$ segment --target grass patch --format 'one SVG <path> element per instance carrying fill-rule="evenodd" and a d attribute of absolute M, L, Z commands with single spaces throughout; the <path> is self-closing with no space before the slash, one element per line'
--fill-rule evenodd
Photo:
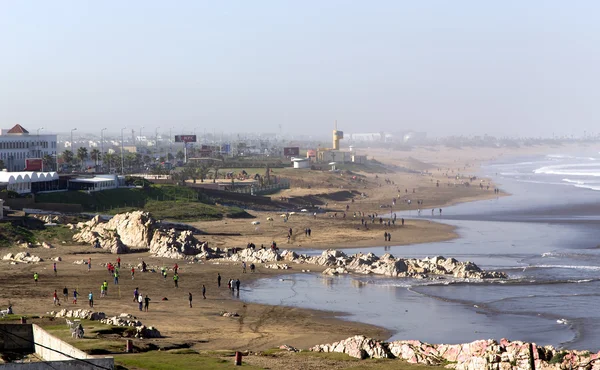
<path fill-rule="evenodd" d="M 20 226 L 16 226 L 11 223 L 0 223 L 0 247 L 9 247 L 15 244 L 20 241 L 23 242 L 28 242 L 34 244 L 37 242 L 35 235 L 32 231 L 24 227 Z"/>
<path fill-rule="evenodd" d="M 115 338 L 103 338 L 99 335 L 110 333 L 115 333 L 115 327 L 118 331 L 119 328 L 89 320 L 81 320 L 85 333 L 83 339 L 76 339 L 72 338 L 69 328 L 63 323 L 55 325 L 44 325 L 43 328 L 51 334 L 85 352 L 91 354 L 101 354 L 120 353 L 124 352 L 126 344 L 125 339 Z"/>
<path fill-rule="evenodd" d="M 36 240 L 40 242 L 47 242 L 53 244 L 58 244 L 63 241 L 71 243 L 73 242 L 72 237 L 78 231 L 74 229 L 72 230 L 67 227 L 63 225 L 57 225 L 55 226 L 48 226 L 41 230 L 34 230 L 32 231 Z"/>
<path fill-rule="evenodd" d="M 223 215 L 234 218 L 249 217 L 246 212 L 238 208 L 232 208 L 214 205 L 204 200 L 200 194 L 192 188 L 184 186 L 166 185 L 153 185 L 143 188 L 123 188 L 91 193 L 76 191 L 40 194 L 36 197 L 38 202 L 77 204 L 81 204 L 86 212 L 102 212 L 113 214 L 136 210 L 143 210 L 151 213 L 154 218 L 181 221 L 218 220 L 223 218 Z"/>
<path fill-rule="evenodd" d="M 162 352 L 153 351 L 145 353 L 116 355 L 115 360 L 116 364 L 128 369 L 169 370 L 173 369 L 192 370 L 235 369 L 240 368 L 234 365 L 233 358 L 226 360 L 206 354 L 184 353 L 180 353 L 172 351 Z M 261 368 L 248 365 L 244 365 L 243 368 L 250 369 L 259 369 Z"/>

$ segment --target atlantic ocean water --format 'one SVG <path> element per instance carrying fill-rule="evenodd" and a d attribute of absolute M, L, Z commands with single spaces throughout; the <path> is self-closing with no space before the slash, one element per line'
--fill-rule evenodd
<path fill-rule="evenodd" d="M 333 277 L 302 273 L 276 278 L 261 279 L 252 285 L 246 299 L 254 302 L 293 306 L 346 313 L 341 318 L 387 327 L 394 333 L 391 339 L 415 339 L 433 343 L 459 343 L 488 338 L 533 341 L 539 344 L 578 349 L 600 350 L 600 194 L 600 154 L 587 149 L 575 154 L 559 153 L 545 156 L 501 160 L 482 166 L 481 174 L 490 178 L 511 196 L 462 204 L 444 209 L 442 217 L 424 211 L 419 218 L 414 210 L 402 216 L 435 220 L 456 226 L 460 237 L 452 241 L 404 246 L 345 249 L 345 253 L 372 252 L 378 255 L 389 253 L 397 257 L 421 257 L 441 255 L 474 262 L 484 269 L 504 271 L 510 276 L 507 280 L 477 281 L 449 278 L 438 280 L 423 280 L 354 275 Z M 315 250 L 306 250 L 301 253 L 320 254 Z M 399 230 L 394 237 L 401 238 Z"/>

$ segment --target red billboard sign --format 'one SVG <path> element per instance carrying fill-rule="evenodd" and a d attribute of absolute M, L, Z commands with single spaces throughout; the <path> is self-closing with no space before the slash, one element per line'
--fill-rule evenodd
<path fill-rule="evenodd" d="M 42 159 L 38 158 L 29 158 L 31 159 L 26 159 L 25 169 L 23 170 L 28 171 L 41 171 L 42 169 L 43 164 Z"/>
<path fill-rule="evenodd" d="M 182 141 L 183 143 L 196 142 L 196 140 L 197 142 L 196 135 L 176 135 L 175 138 L 175 142 L 181 143 Z"/>
<path fill-rule="evenodd" d="M 299 154 L 299 147 L 284 147 L 284 156 L 289 157 L 294 156 L 298 156 Z"/>

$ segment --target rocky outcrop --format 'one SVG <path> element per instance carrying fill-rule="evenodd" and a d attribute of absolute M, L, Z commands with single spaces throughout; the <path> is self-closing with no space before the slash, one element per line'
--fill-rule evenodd
<path fill-rule="evenodd" d="M 397 277 L 428 278 L 432 275 L 451 275 L 457 278 L 479 279 L 496 278 L 507 278 L 506 274 L 502 272 L 484 271 L 472 262 L 460 262 L 452 258 L 447 259 L 441 256 L 421 259 L 409 259 L 395 258 L 389 254 L 385 254 L 380 258 L 372 253 L 365 254 L 359 253 L 349 257 L 344 252 L 333 250 L 327 250 L 317 257 L 299 257 L 302 261 L 330 267 L 322 273 L 330 275 L 352 272 L 362 274 L 373 274 Z"/>
<path fill-rule="evenodd" d="M 2 260 L 7 261 L 19 262 L 26 263 L 34 263 L 43 262 L 43 259 L 38 256 L 32 255 L 31 255 L 27 252 L 20 252 L 15 254 L 9 253 L 4 256 L 3 256 Z"/>
<path fill-rule="evenodd" d="M 270 249 L 255 249 L 248 248 L 244 249 L 241 249 L 229 257 L 228 260 L 233 261 L 244 261 L 248 263 L 264 263 L 280 261 L 282 259 L 281 255 L 274 251 Z"/>
<path fill-rule="evenodd" d="M 530 344 L 518 341 L 510 341 L 503 339 L 499 342 L 492 340 L 480 340 L 469 343 L 452 345 L 444 344 L 435 345 L 417 341 L 396 341 L 388 343 L 358 335 L 335 343 L 314 346 L 309 350 L 319 352 L 334 352 L 345 353 L 356 358 L 395 358 L 402 359 L 410 363 L 415 363 L 427 365 L 447 365 L 444 367 L 460 370 L 470 370 L 474 369 L 489 370 L 507 369 L 516 370 L 530 370 Z M 532 343 L 533 355 L 536 369 L 575 369 L 600 370 L 600 352 L 593 354 L 588 351 L 559 351 L 550 346 L 541 347 Z"/>
<path fill-rule="evenodd" d="M 84 319 L 98 321 L 105 319 L 106 315 L 102 312 L 95 312 L 90 310 L 82 309 L 71 310 L 65 309 L 61 309 L 63 310 L 57 312 L 53 311 L 46 313 L 52 316 L 59 318 L 69 318 Z"/>
<path fill-rule="evenodd" d="M 202 253 L 202 247 L 206 245 L 197 241 L 189 230 L 179 231 L 173 228 L 167 229 L 161 228 L 159 223 L 150 216 L 148 212 L 136 211 L 116 215 L 107 222 L 101 222 L 99 215 L 89 221 L 77 224 L 78 233 L 73 236 L 73 241 L 94 245 L 117 254 L 126 253 L 133 248 L 150 249 L 152 254 L 158 257 L 181 258 Z"/>
<path fill-rule="evenodd" d="M 202 248 L 207 243 L 200 243 L 194 238 L 191 231 L 178 231 L 171 229 L 166 231 L 160 230 L 155 231 L 149 246 L 152 254 L 158 257 L 181 259 L 185 258 L 187 256 L 200 254 L 203 250 Z"/>

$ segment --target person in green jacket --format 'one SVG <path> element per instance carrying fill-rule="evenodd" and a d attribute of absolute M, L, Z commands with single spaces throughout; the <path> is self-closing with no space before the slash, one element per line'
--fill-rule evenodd
<path fill-rule="evenodd" d="M 37 284 L 38 283 L 39 275 L 36 271 L 33 276 L 34 278 L 34 282 Z"/>
<path fill-rule="evenodd" d="M 178 288 L 178 280 L 179 278 L 177 274 L 176 273 L 173 277 L 174 283 L 175 283 L 175 287 Z"/>

